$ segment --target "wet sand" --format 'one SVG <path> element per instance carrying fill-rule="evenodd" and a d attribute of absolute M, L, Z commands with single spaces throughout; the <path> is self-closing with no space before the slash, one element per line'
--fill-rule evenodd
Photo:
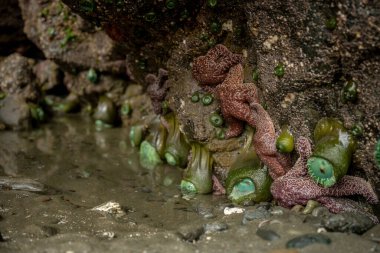
<path fill-rule="evenodd" d="M 380 226 L 377 225 L 363 235 L 349 233 L 329 232 L 320 225 L 322 218 L 317 213 L 308 215 L 274 206 L 270 203 L 264 203 L 254 206 L 233 208 L 234 206 L 223 196 L 206 195 L 188 199 L 182 197 L 179 188 L 182 170 L 166 165 L 161 166 L 153 170 L 147 170 L 139 167 L 138 151 L 130 146 L 127 129 L 116 128 L 97 131 L 93 123 L 89 120 L 74 117 L 56 118 L 52 122 L 32 131 L 25 132 L 0 131 L 0 181 L 17 177 L 7 186 L 4 182 L 0 194 L 0 252 L 202 252 L 380 252 Z M 317 237 L 321 235 L 330 239 L 296 249 L 286 249 L 289 240 L 309 233 Z M 242 212 L 225 215 L 226 210 Z M 98 207 L 106 203 L 110 205 Z"/>

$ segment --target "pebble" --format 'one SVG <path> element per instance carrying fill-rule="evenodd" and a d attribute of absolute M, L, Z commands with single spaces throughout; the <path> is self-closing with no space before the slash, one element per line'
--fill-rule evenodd
<path fill-rule="evenodd" d="M 336 214 L 330 214 L 327 218 L 322 219 L 321 224 L 324 227 L 329 231 L 336 232 L 347 232 L 359 234 L 362 234 L 367 231 L 374 226 L 374 225 L 370 218 L 363 214 L 359 213 L 349 212 L 344 213 Z"/>
<path fill-rule="evenodd" d="M 258 236 L 264 240 L 268 241 L 272 241 L 280 239 L 280 235 L 279 235 L 275 232 L 272 230 L 259 228 L 258 230 L 257 228 L 256 235 Z"/>
<path fill-rule="evenodd" d="M 288 241 L 286 245 L 287 248 L 303 248 L 311 244 L 318 243 L 325 244 L 327 245 L 331 243 L 331 239 L 325 235 L 321 234 L 304 234 L 306 235 L 299 236 Z"/>
<path fill-rule="evenodd" d="M 244 224 L 245 224 L 249 221 L 260 219 L 266 219 L 270 217 L 271 215 L 269 210 L 262 206 L 260 206 L 253 210 L 247 210 L 244 215 L 242 222 Z"/>
<path fill-rule="evenodd" d="M 245 209 L 244 208 L 236 207 L 225 207 L 223 213 L 224 211 L 224 215 L 238 214 L 243 213 Z"/>
<path fill-rule="evenodd" d="M 125 212 L 119 203 L 113 201 L 109 201 L 109 202 L 104 203 L 91 209 L 92 211 L 96 211 L 101 212 L 112 214 L 119 216 L 121 216 L 125 215 Z"/>
<path fill-rule="evenodd" d="M 218 222 L 208 223 L 203 226 L 205 233 L 210 233 L 223 231 L 228 229 L 228 225 L 226 223 L 217 221 Z"/>
<path fill-rule="evenodd" d="M 312 211 L 311 215 L 315 217 L 324 217 L 330 215 L 330 214 L 329 210 L 326 207 L 320 206 L 318 207 L 317 207 Z"/>
<path fill-rule="evenodd" d="M 178 232 L 177 233 L 177 234 L 180 238 L 181 239 L 188 242 L 194 242 L 199 240 L 201 236 L 205 233 L 203 226 L 196 227 L 192 226 L 183 226 L 181 227 L 180 227 Z"/>

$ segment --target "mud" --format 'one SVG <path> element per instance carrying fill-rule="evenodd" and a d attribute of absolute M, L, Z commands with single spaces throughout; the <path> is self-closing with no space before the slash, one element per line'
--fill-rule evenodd
<path fill-rule="evenodd" d="M 97 131 L 92 121 L 75 117 L 55 118 L 53 122 L 33 131 L 24 132 L 0 131 L 0 188 L 0 252 L 165 252 L 169 251 L 184 252 L 373 252 L 379 251 L 380 226 L 377 225 L 363 235 L 327 232 L 321 225 L 323 219 L 334 217 L 322 208 L 309 215 L 280 208 L 270 203 L 263 203 L 255 206 L 235 207 L 223 196 L 204 195 L 188 199 L 181 196 L 178 186 L 182 175 L 182 170 L 167 165 L 159 167 L 154 170 L 145 170 L 140 167 L 136 150 L 130 147 L 127 128 L 116 128 Z M 295 251 L 286 250 L 287 241 L 299 236 L 320 233 L 331 239 L 331 244 L 313 243 Z M 99 211 L 99 206 L 112 201 L 114 207 L 106 211 Z M 356 226 L 368 225 L 364 216 L 362 221 L 356 216 Z M 241 211 L 227 216 L 227 211 Z"/>

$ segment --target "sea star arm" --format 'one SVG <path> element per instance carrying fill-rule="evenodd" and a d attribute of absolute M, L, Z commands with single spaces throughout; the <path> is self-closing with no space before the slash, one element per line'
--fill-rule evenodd
<path fill-rule="evenodd" d="M 317 201 L 324 206 L 329 209 L 329 211 L 333 213 L 348 212 L 360 213 L 366 216 L 372 220 L 375 224 L 378 224 L 379 222 L 378 218 L 374 215 L 368 212 L 361 206 L 356 202 L 352 200 L 348 199 L 335 198 L 329 197 L 320 197 L 316 199 L 318 200 Z"/>
<path fill-rule="evenodd" d="M 374 204 L 378 203 L 379 201 L 378 197 L 372 187 L 371 184 L 362 178 L 353 176 L 352 176 L 347 175 L 342 178 L 333 186 L 329 188 L 325 188 L 328 193 L 328 195 L 337 197 L 353 195 L 360 195 L 366 198 L 369 203 Z"/>

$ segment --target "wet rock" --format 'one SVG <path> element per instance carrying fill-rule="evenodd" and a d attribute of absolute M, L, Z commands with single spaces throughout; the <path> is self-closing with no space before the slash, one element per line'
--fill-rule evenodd
<path fill-rule="evenodd" d="M 249 221 L 261 219 L 266 219 L 270 217 L 271 215 L 270 211 L 268 210 L 266 206 L 259 206 L 252 210 L 247 210 L 244 215 L 243 217 L 242 224 L 247 224 Z"/>
<path fill-rule="evenodd" d="M 367 231 L 374 226 L 372 220 L 367 216 L 363 214 L 359 213 L 349 212 L 337 214 L 333 214 L 321 220 L 321 225 L 329 231 L 336 232 L 349 232 L 358 234 L 362 234 Z"/>
<path fill-rule="evenodd" d="M 199 203 L 196 207 L 196 212 L 201 216 L 206 219 L 216 218 L 214 217 L 216 217 L 214 213 L 213 212 L 213 207 L 206 205 L 202 203 Z"/>
<path fill-rule="evenodd" d="M 272 241 L 280 239 L 280 235 L 278 235 L 275 231 L 268 229 L 259 228 L 258 230 L 257 228 L 256 235 L 258 236 L 264 240 L 268 241 Z"/>
<path fill-rule="evenodd" d="M 31 237 L 41 238 L 54 236 L 54 235 L 58 234 L 58 229 L 50 226 L 41 225 L 43 226 L 35 225 L 30 225 L 25 228 L 24 233 L 28 234 Z"/>
<path fill-rule="evenodd" d="M 18 190 L 34 192 L 43 192 L 47 189 L 44 184 L 34 180 L 26 178 L 18 178 L 4 177 L 0 177 L 0 189 L 9 190 Z"/>
<path fill-rule="evenodd" d="M 380 241 L 380 226 L 379 224 L 373 227 L 362 235 L 362 237 L 373 241 L 379 243 Z"/>
<path fill-rule="evenodd" d="M 30 114 L 30 110 L 28 105 L 23 98 L 17 95 L 7 95 L 4 99 L 0 100 L 0 120 L 6 127 L 17 130 L 26 129 L 30 128 L 31 126 Z"/>
<path fill-rule="evenodd" d="M 97 211 L 103 213 L 114 215 L 117 217 L 122 217 L 126 215 L 125 208 L 124 208 L 118 203 L 113 201 L 109 201 L 109 202 L 104 203 L 89 210 L 93 211 Z"/>
<path fill-rule="evenodd" d="M 0 231 L 0 242 L 5 242 L 5 240 L 2 235 Z"/>
<path fill-rule="evenodd" d="M 50 1 L 34 1 L 20 0 L 19 2 L 23 18 L 25 22 L 24 30 L 29 39 L 35 43 L 43 52 L 46 58 L 53 60 L 66 69 L 72 71 L 76 68 L 85 69 L 94 68 L 103 71 L 120 74 L 124 74 L 126 66 L 123 54 L 118 53 L 119 47 L 117 43 L 113 41 L 102 31 L 85 21 L 80 17 L 72 13 L 68 7 L 58 0 Z"/>
<path fill-rule="evenodd" d="M 228 229 L 228 225 L 226 223 L 218 221 L 212 223 L 208 223 L 203 226 L 203 227 L 206 234 L 209 233 L 218 232 L 223 231 Z"/>
<path fill-rule="evenodd" d="M 29 59 L 24 57 L 17 53 L 13 53 L 0 63 L 0 87 L 3 92 L 7 95 L 16 95 L 25 100 L 32 101 L 38 99 L 38 93 L 34 78 L 33 68 L 35 63 L 34 60 Z"/>
<path fill-rule="evenodd" d="M 317 243 L 326 244 L 326 245 L 331 244 L 331 240 L 328 236 L 321 234 L 308 234 L 300 236 L 299 236 L 288 241 L 286 245 L 287 248 L 303 248 L 309 245 Z"/>
<path fill-rule="evenodd" d="M 34 66 L 34 71 L 36 78 L 36 80 L 41 90 L 46 91 L 52 90 L 53 88 L 57 88 L 62 82 L 62 73 L 59 68 L 59 66 L 52 61 L 50 60 L 43 60 L 45 61 L 41 61 Z"/>
<path fill-rule="evenodd" d="M 317 207 L 311 212 L 312 216 L 317 217 L 325 217 L 330 215 L 330 213 L 328 209 L 326 207 L 320 206 L 321 207 Z"/>
<path fill-rule="evenodd" d="M 126 88 L 129 85 L 125 79 L 116 77 L 111 75 L 105 74 L 100 75 L 97 83 L 95 84 L 87 78 L 87 71 L 83 71 L 74 75 L 66 72 L 64 78 L 64 83 L 69 92 L 78 96 L 79 97 L 90 97 L 96 95 L 107 93 L 107 97 L 110 97 L 115 103 L 121 104 L 121 98 L 124 93 Z"/>
<path fill-rule="evenodd" d="M 191 225 L 193 226 L 186 225 L 181 227 L 180 227 L 178 232 L 177 233 L 177 234 L 179 237 L 181 239 L 188 242 L 194 242 L 199 240 L 201 236 L 205 233 L 204 227 L 202 226 L 197 226 Z"/>
<path fill-rule="evenodd" d="M 0 6 L 0 12 L 2 17 L 0 20 L 0 31 L 2 31 L 0 34 L 0 55 L 8 55 L 15 51 L 21 52 L 25 52 L 30 46 L 26 36 L 23 32 L 23 21 L 21 15 L 21 11 L 18 5 L 18 1 L 10 0 L 3 0 Z"/>

